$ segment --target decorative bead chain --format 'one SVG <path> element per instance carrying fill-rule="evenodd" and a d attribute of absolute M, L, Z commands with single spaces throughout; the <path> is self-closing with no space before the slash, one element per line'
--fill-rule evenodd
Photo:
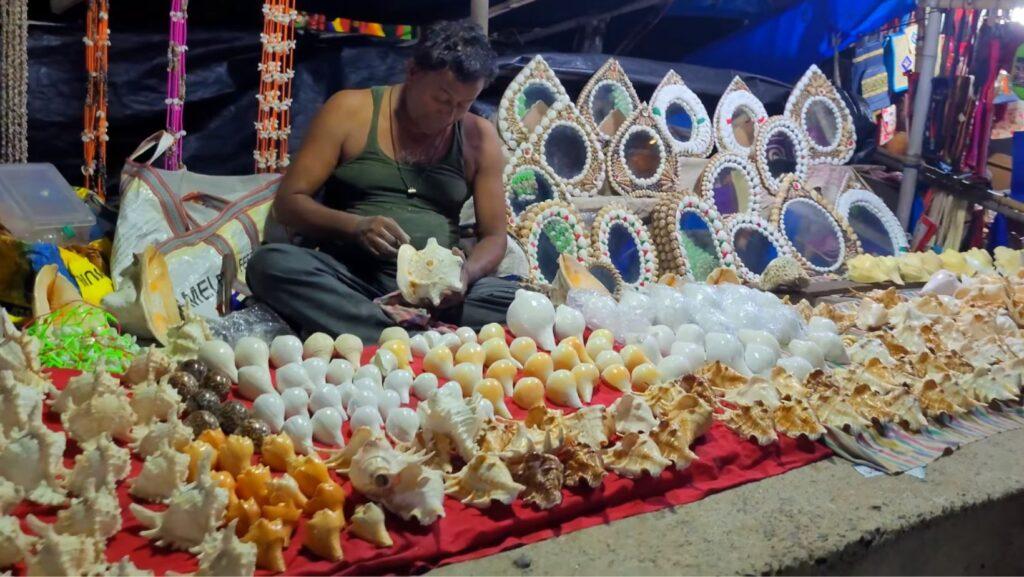
<path fill-rule="evenodd" d="M 84 129 L 82 134 L 84 158 L 84 163 L 82 169 L 85 186 L 98 196 L 101 200 L 105 199 L 106 171 L 106 148 L 109 138 L 107 132 L 108 123 L 107 112 L 107 86 L 110 38 L 109 33 L 108 0 L 89 0 L 86 21 L 86 34 L 84 38 L 87 76 L 87 86 L 84 110 Z"/>
<path fill-rule="evenodd" d="M 28 71 L 27 42 L 28 4 L 27 0 L 5 0 L 0 7 L 0 67 L 2 71 L 3 86 L 0 90 L 0 163 L 19 163 L 28 161 L 27 130 L 27 87 Z"/>
<path fill-rule="evenodd" d="M 256 164 L 256 171 L 261 173 L 282 171 L 289 165 L 288 140 L 291 131 L 290 116 L 292 81 L 294 75 L 295 23 L 298 14 L 295 8 L 295 0 L 267 0 L 263 6 L 264 28 L 260 36 L 263 49 L 261 62 L 258 67 L 260 74 L 260 88 L 257 97 L 259 105 L 258 118 L 255 124 L 257 135 L 257 146 L 253 153 Z"/>
<path fill-rule="evenodd" d="M 166 169 L 171 170 L 183 169 L 183 138 L 185 134 L 183 127 L 183 111 L 186 93 L 187 16 L 188 0 L 172 0 L 171 4 L 168 55 L 168 71 L 166 126 L 167 131 L 174 137 L 174 141 L 164 160 Z"/>

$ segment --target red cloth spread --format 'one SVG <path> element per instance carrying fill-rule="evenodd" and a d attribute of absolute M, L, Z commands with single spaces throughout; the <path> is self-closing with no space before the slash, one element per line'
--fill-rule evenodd
<path fill-rule="evenodd" d="M 629 480 L 609 472 L 601 488 L 594 490 L 564 490 L 563 502 L 552 510 L 538 511 L 517 501 L 511 506 L 496 504 L 482 510 L 469 507 L 447 497 L 445 504 L 446 516 L 427 528 L 387 513 L 387 526 L 395 546 L 383 550 L 343 532 L 342 541 L 345 559 L 337 564 L 318 559 L 302 548 L 306 519 L 301 520 L 285 556 L 290 575 L 367 574 L 423 572 L 441 565 L 474 559 L 592 526 L 693 501 L 738 485 L 777 475 L 830 456 L 832 452 L 822 444 L 782 437 L 779 442 L 765 448 L 741 438 L 716 421 L 709 433 L 695 443 L 693 449 L 700 458 L 682 472 L 670 467 L 657 478 Z M 153 546 L 139 534 L 141 527 L 129 510 L 128 482 L 124 482 L 117 488 L 124 516 L 123 530 L 108 543 L 107 558 L 113 563 L 127 554 L 140 569 L 150 569 L 161 575 L 166 572 L 193 573 L 198 565 L 193 555 Z M 40 507 L 23 502 L 13 513 L 22 518 L 30 512 L 47 522 L 53 522 L 57 509 Z M 607 387 L 596 388 L 593 403 L 610 404 L 620 394 Z M 53 371 L 54 384 L 61 389 L 75 372 Z M 351 492 L 346 507 L 346 518 L 362 498 Z M 69 468 L 78 450 L 70 439 L 65 463 Z M 47 410 L 46 419 L 51 428 L 59 429 L 57 415 Z M 137 475 L 142 463 L 133 457 L 131 478 Z M 525 414 L 509 400 L 509 409 L 520 419 Z M 24 564 L 15 567 L 16 574 L 24 574 Z M 258 569 L 257 575 L 270 574 Z"/>

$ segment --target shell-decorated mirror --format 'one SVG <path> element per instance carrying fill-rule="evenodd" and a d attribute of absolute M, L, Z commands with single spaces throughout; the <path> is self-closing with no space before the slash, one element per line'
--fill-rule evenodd
<path fill-rule="evenodd" d="M 872 192 L 864 189 L 853 188 L 841 193 L 836 202 L 836 211 L 849 225 L 858 238 L 862 251 L 871 255 L 884 256 L 894 256 L 909 249 L 907 236 L 897 217 L 879 197 Z"/>
<path fill-rule="evenodd" d="M 768 115 L 764 106 L 749 89 L 745 82 L 737 76 L 732 81 L 719 100 L 715 110 L 714 123 L 715 141 L 719 151 L 736 153 L 745 156 L 749 155 L 754 142 L 756 126 L 766 121 Z"/>
<path fill-rule="evenodd" d="M 563 86 L 542 56 L 537 55 L 520 71 L 508 86 L 501 99 L 498 109 L 498 129 L 505 143 L 513 150 L 524 143 L 557 100 L 569 101 L 570 99 Z"/>
<path fill-rule="evenodd" d="M 551 200 L 530 206 L 520 215 L 517 230 L 517 236 L 523 243 L 530 268 L 530 277 L 533 282 L 543 285 L 550 284 L 557 276 L 559 268 L 558 257 L 563 253 L 575 256 L 578 261 L 586 263 L 590 256 L 590 244 L 588 235 L 580 215 L 570 204 L 559 200 Z"/>
<path fill-rule="evenodd" d="M 713 203 L 706 199 L 691 195 L 674 195 L 661 199 L 652 211 L 651 230 L 658 254 L 661 273 L 673 272 L 679 275 L 688 275 L 697 280 L 704 280 L 711 272 L 720 267 L 733 267 L 735 256 L 723 222 Z"/>
<path fill-rule="evenodd" d="M 595 216 L 591 229 L 592 252 L 594 260 L 611 264 L 619 273 L 624 283 L 634 287 L 642 287 L 656 281 L 658 277 L 658 258 L 647 227 L 637 215 L 622 205 L 615 203 L 603 207 Z"/>
<path fill-rule="evenodd" d="M 599 137 L 602 141 L 609 141 L 640 105 L 640 101 L 630 80 L 616 59 L 611 58 L 596 72 L 584 86 L 577 100 L 577 105 L 581 113 L 596 126 Z"/>
<path fill-rule="evenodd" d="M 804 186 L 799 180 L 791 176 L 785 176 L 778 202 L 772 209 L 771 221 L 793 249 L 793 256 L 809 270 L 819 273 L 829 273 L 838 271 L 846 260 L 860 252 L 857 237 L 843 218 L 826 205 L 817 192 Z"/>
<path fill-rule="evenodd" d="M 809 161 L 806 142 L 799 127 L 794 122 L 783 116 L 773 116 L 755 129 L 754 159 L 765 188 L 770 194 L 777 194 L 782 186 L 783 177 L 794 174 L 801 183 L 806 179 Z"/>
<path fill-rule="evenodd" d="M 619 272 L 614 266 L 606 262 L 592 259 L 586 263 L 587 271 L 599 282 L 603 285 L 616 300 L 620 299 L 626 285 Z"/>
<path fill-rule="evenodd" d="M 714 155 L 702 171 L 698 181 L 698 194 L 711 203 L 720 215 L 725 216 L 738 213 L 757 213 L 761 205 L 764 193 L 756 167 L 746 157 L 736 154 L 719 152 Z"/>
<path fill-rule="evenodd" d="M 671 148 L 670 139 L 655 119 L 649 107 L 645 104 L 640 104 L 615 135 L 607 152 L 608 176 L 612 188 L 620 194 L 638 197 L 651 197 L 674 191 L 676 187 L 677 169 L 676 157 Z"/>
<path fill-rule="evenodd" d="M 795 86 L 787 101 L 784 114 L 799 125 L 808 144 L 811 161 L 815 163 L 844 164 L 850 160 L 856 148 L 856 137 L 851 114 L 837 90 L 817 66 L 811 65 Z"/>
<path fill-rule="evenodd" d="M 760 216 L 747 213 L 726 217 L 726 230 L 727 236 L 735 252 L 735 268 L 742 279 L 751 284 L 759 284 L 761 275 L 771 261 L 780 256 L 790 256 L 792 250 L 789 244 L 777 229 Z"/>
<path fill-rule="evenodd" d="M 508 206 L 512 214 L 512 222 L 516 221 L 521 213 L 532 205 L 550 200 L 566 200 L 566 194 L 562 185 L 542 163 L 534 147 L 525 145 L 519 147 L 505 167 L 503 173 L 503 180 Z"/>
<path fill-rule="evenodd" d="M 605 157 L 592 124 L 581 116 L 575 105 L 569 101 L 556 101 L 548 113 L 516 154 L 525 157 L 537 158 L 541 166 L 550 174 L 569 196 L 593 196 L 603 187 L 605 179 Z"/>
<path fill-rule="evenodd" d="M 703 104 L 697 95 L 688 87 L 674 70 L 669 70 L 651 97 L 650 106 L 655 118 L 669 136 L 674 151 L 681 156 L 703 158 L 709 155 L 714 145 L 712 123 Z"/>

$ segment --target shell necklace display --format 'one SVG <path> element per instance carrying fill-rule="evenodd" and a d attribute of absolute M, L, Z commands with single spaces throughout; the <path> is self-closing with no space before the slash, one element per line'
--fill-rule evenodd
<path fill-rule="evenodd" d="M 393 161 L 397 172 L 409 196 L 413 196 L 417 194 L 417 189 L 409 184 L 406 178 L 400 162 L 400 152 L 394 126 L 397 115 L 396 111 L 393 105 L 393 94 L 396 87 L 392 86 L 388 89 L 389 133 L 393 150 Z M 447 133 L 444 137 L 435 139 L 430 150 L 429 154 L 426 158 L 432 161 L 437 158 L 438 152 L 442 145 L 447 139 Z"/>

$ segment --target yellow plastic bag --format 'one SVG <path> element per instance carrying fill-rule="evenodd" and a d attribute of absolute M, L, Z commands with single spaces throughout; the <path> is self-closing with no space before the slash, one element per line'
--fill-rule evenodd
<path fill-rule="evenodd" d="M 60 254 L 70 272 L 77 282 L 84 301 L 98 307 L 102 298 L 113 291 L 113 285 L 110 277 L 86 258 L 76 253 L 60 247 Z"/>

